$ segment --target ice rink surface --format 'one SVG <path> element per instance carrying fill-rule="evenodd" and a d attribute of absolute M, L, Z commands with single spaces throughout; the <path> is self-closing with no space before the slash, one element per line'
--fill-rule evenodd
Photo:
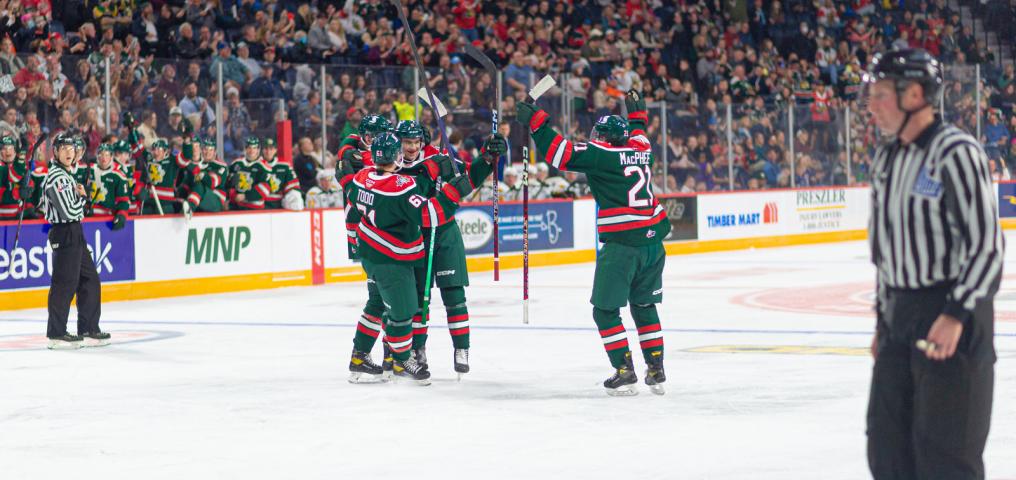
<path fill-rule="evenodd" d="M 521 323 L 521 271 L 507 271 L 496 285 L 490 272 L 474 273 L 468 292 L 472 329 L 471 374 L 456 382 L 443 309 L 436 310 L 428 348 L 434 385 L 352 385 L 346 382 L 351 339 L 366 292 L 362 283 L 106 304 L 101 321 L 116 343 L 106 348 L 59 352 L 44 350 L 45 310 L 0 312 L 0 478 L 13 480 L 57 478 L 136 479 L 256 479 L 458 478 L 866 479 L 864 420 L 872 360 L 867 354 L 874 322 L 870 309 L 874 274 L 863 242 L 668 257 L 664 301 L 660 308 L 666 339 L 667 395 L 655 396 L 642 384 L 638 397 L 606 397 L 600 384 L 611 372 L 588 305 L 593 264 L 531 270 L 531 326 Z M 996 304 L 999 357 L 992 428 L 985 458 L 990 479 L 1016 479 L 1016 258 L 1011 247 L 1004 282 Z M 627 312 L 623 313 L 632 345 L 638 344 Z M 636 351 L 636 366 L 641 380 L 644 364 Z"/>

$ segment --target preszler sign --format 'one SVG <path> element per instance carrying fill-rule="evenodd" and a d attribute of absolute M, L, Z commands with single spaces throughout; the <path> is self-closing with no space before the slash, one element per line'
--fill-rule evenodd
<path fill-rule="evenodd" d="M 846 191 L 843 189 L 821 189 L 817 190 L 808 190 L 796 192 L 796 198 L 797 206 L 813 206 L 842 204 L 846 203 Z"/>

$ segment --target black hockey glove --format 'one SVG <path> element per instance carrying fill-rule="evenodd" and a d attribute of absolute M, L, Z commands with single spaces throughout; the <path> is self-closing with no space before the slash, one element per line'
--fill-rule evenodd
<path fill-rule="evenodd" d="M 625 105 L 629 113 L 647 110 L 646 102 L 641 96 L 641 94 L 634 89 L 630 89 L 625 96 Z"/>
<path fill-rule="evenodd" d="M 455 171 L 451 161 L 453 161 L 450 156 L 443 154 L 438 154 L 431 157 L 431 160 L 435 162 L 439 169 L 439 177 L 446 181 L 450 181 L 455 175 Z"/>
<path fill-rule="evenodd" d="M 136 121 L 133 115 L 130 111 L 125 111 L 122 116 L 123 125 L 129 130 L 133 129 L 136 125 Z"/>
<path fill-rule="evenodd" d="M 352 148 L 348 148 L 343 154 L 342 158 L 341 158 L 343 165 L 342 169 L 343 173 L 354 173 L 364 168 L 364 164 L 361 153 Z"/>
<path fill-rule="evenodd" d="M 117 231 L 123 229 L 125 226 L 127 221 L 126 217 L 123 212 L 118 212 L 115 217 L 112 223 L 112 227 L 111 227 L 113 231 Z"/>
<path fill-rule="evenodd" d="M 461 197 L 465 197 L 472 193 L 473 188 L 467 175 L 460 175 L 455 177 L 451 180 L 448 183 L 456 189 L 459 193 Z"/>
<path fill-rule="evenodd" d="M 532 119 L 539 110 L 540 112 L 540 108 L 533 104 L 525 102 L 519 102 L 516 106 L 516 116 L 517 122 L 528 128 Z"/>
<path fill-rule="evenodd" d="M 490 136 L 485 140 L 481 150 L 481 154 L 484 160 L 489 164 L 495 164 L 499 158 L 507 152 L 507 142 L 503 135 L 497 133 Z"/>

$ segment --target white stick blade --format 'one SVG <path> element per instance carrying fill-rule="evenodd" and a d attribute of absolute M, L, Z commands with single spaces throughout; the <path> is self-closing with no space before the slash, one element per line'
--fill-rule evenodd
<path fill-rule="evenodd" d="M 418 90 L 417 95 L 422 101 L 433 109 L 433 105 L 430 105 L 429 96 L 427 93 L 426 87 L 422 87 Z M 446 108 L 443 104 L 440 99 L 435 96 L 435 101 L 437 105 L 436 111 L 440 117 L 445 117 L 448 112 Z"/>
<path fill-rule="evenodd" d="M 554 78 L 549 75 L 545 75 L 529 92 L 530 97 L 534 100 L 536 100 L 550 89 L 556 85 Z"/>

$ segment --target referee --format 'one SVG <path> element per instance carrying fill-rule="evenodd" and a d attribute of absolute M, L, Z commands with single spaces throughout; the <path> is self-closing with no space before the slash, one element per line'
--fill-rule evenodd
<path fill-rule="evenodd" d="M 58 134 L 53 142 L 56 158 L 55 167 L 50 170 L 43 183 L 42 198 L 46 220 L 53 225 L 47 236 L 53 251 L 53 266 L 51 286 L 48 298 L 48 322 L 47 335 L 50 349 L 76 349 L 82 346 L 101 346 L 109 343 L 110 335 L 99 330 L 101 295 L 100 279 L 85 240 L 81 224 L 86 204 L 84 186 L 76 183 L 70 172 L 74 168 L 76 160 L 75 141 L 70 135 Z M 66 331 L 71 300 L 77 295 L 78 323 L 78 335 L 71 335 Z"/>
<path fill-rule="evenodd" d="M 875 479 L 983 479 L 985 474 L 982 456 L 989 429 L 994 379 L 993 301 L 1002 273 L 1004 241 L 997 217 L 996 201 L 985 152 L 973 137 L 935 116 L 933 109 L 942 86 L 941 67 L 933 56 L 917 48 L 876 55 L 866 81 L 868 108 L 877 127 L 896 138 L 878 149 L 872 165 L 872 214 L 868 228 L 872 258 L 877 270 L 877 324 L 871 352 L 875 358 L 867 417 L 868 461 Z"/>

